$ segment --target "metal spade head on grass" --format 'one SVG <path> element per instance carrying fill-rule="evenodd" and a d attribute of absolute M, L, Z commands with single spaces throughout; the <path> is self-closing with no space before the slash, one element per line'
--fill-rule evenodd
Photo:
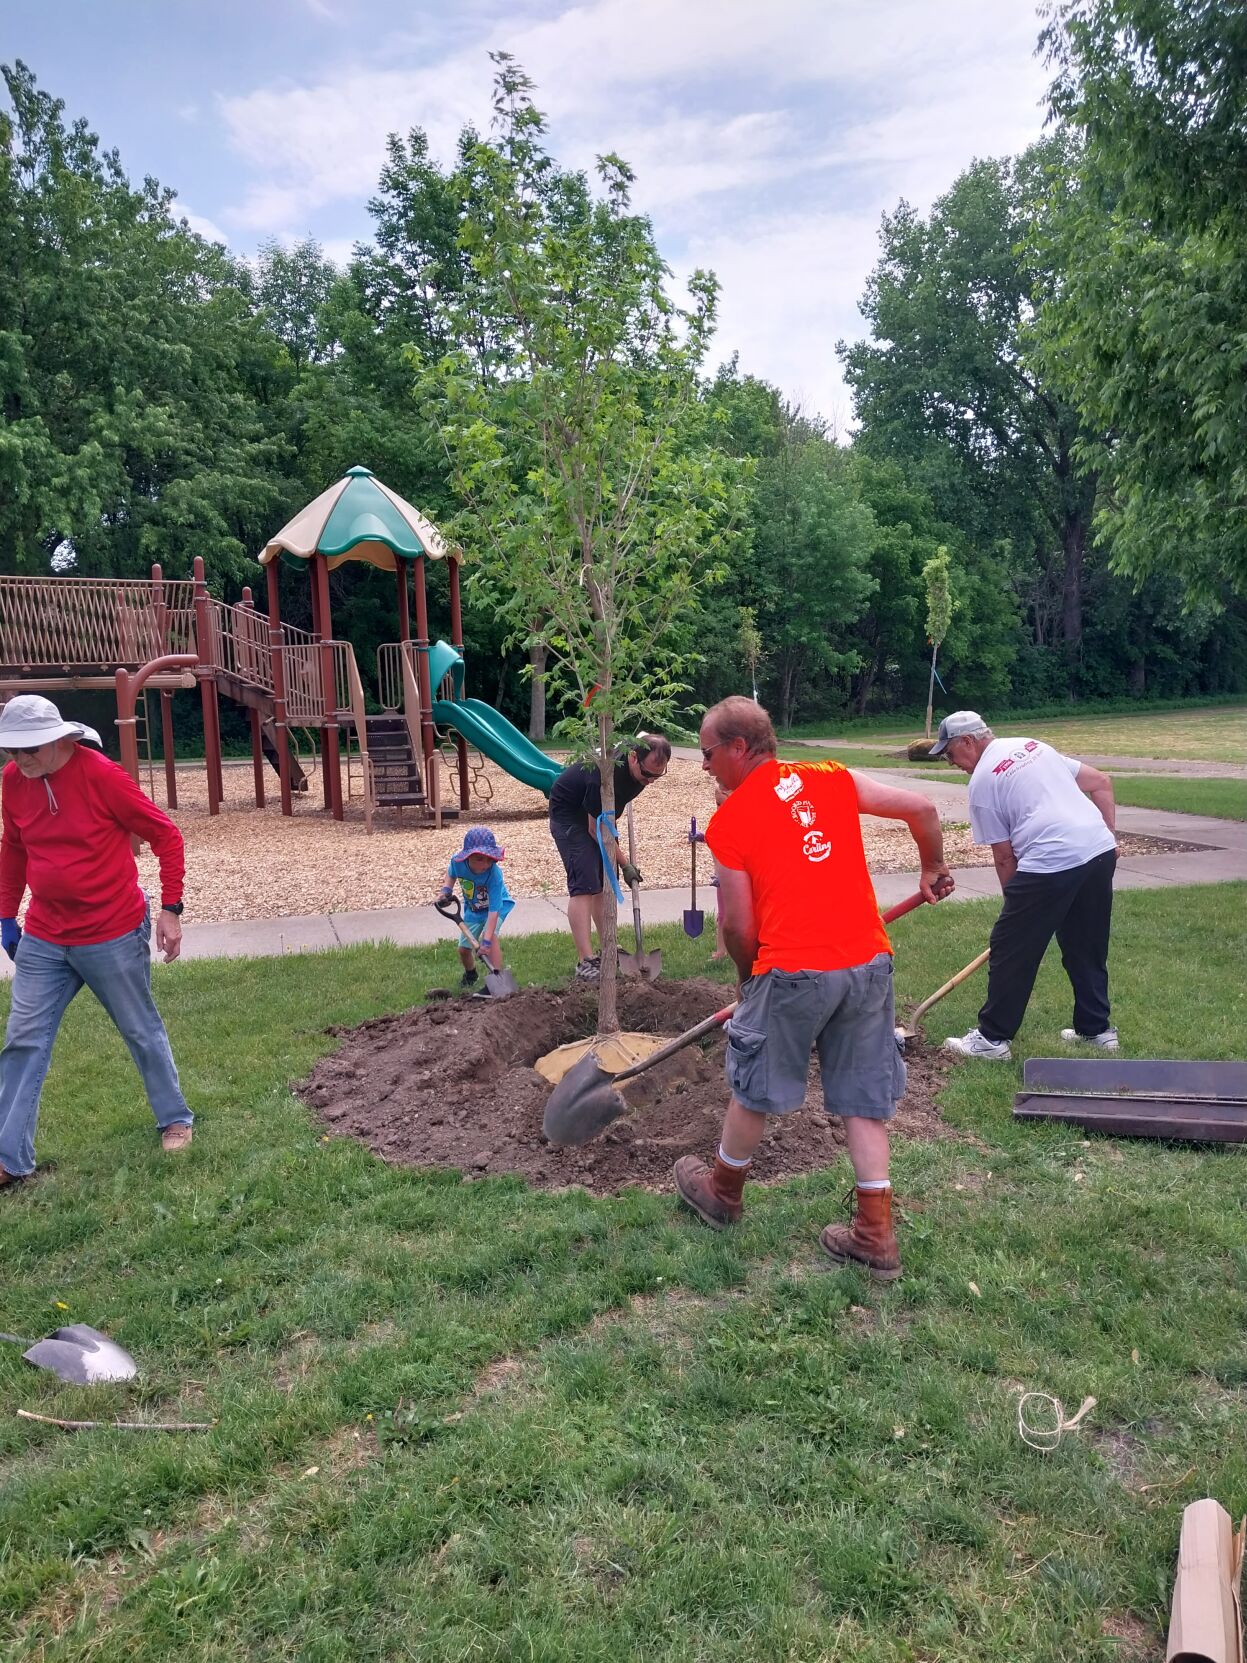
<path fill-rule="evenodd" d="M 23 1359 L 35 1366 L 53 1372 L 66 1383 L 85 1384 L 133 1379 L 138 1373 L 137 1363 L 127 1351 L 101 1331 L 83 1323 L 61 1327 L 50 1336 L 31 1345 L 23 1353 Z M 4 1334 L 0 1338 L 20 1345 L 26 1343 L 16 1336 Z"/>

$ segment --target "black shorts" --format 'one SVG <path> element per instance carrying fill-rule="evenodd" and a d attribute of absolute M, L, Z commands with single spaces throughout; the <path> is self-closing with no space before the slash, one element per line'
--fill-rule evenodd
<path fill-rule="evenodd" d="M 596 841 L 588 831 L 585 817 L 571 821 L 551 817 L 550 830 L 566 871 L 569 896 L 596 895 L 602 892 L 604 880 L 602 857 Z"/>

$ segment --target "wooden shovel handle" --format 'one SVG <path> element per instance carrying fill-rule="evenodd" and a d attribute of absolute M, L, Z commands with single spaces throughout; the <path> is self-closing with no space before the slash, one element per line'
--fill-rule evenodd
<path fill-rule="evenodd" d="M 666 1044 L 636 1064 L 612 1076 L 612 1084 L 631 1078 L 667 1059 L 727 1021 L 737 1008 L 738 1003 L 734 1002 Z"/>
<path fill-rule="evenodd" d="M 917 1006 L 911 1019 L 910 1026 L 916 1028 L 919 1019 L 927 1010 L 975 972 L 989 959 L 991 949 L 987 949 L 947 981 L 929 997 Z"/>

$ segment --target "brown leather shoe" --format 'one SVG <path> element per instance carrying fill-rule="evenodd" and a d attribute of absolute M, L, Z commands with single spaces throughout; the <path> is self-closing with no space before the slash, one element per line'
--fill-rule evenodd
<path fill-rule="evenodd" d="M 164 1129 L 161 1136 L 162 1149 L 166 1152 L 178 1152 L 190 1146 L 193 1136 L 193 1129 L 191 1125 L 183 1123 L 176 1123 Z"/>
<path fill-rule="evenodd" d="M 825 1254 L 836 1264 L 859 1264 L 877 1280 L 894 1281 L 901 1277 L 899 1248 L 892 1222 L 892 1191 L 857 1189 L 846 1195 L 850 1220 L 848 1225 L 827 1225 L 820 1237 L 820 1244 Z"/>
<path fill-rule="evenodd" d="M 675 1163 L 673 1171 L 677 1190 L 682 1200 L 712 1228 L 720 1229 L 740 1220 L 743 1212 L 743 1187 L 752 1163 L 744 1167 L 729 1166 L 716 1155 L 713 1169 L 698 1157 L 684 1156 Z"/>
<path fill-rule="evenodd" d="M 9 1186 L 15 1186 L 22 1181 L 17 1175 L 11 1174 L 0 1165 L 0 1187 Z"/>

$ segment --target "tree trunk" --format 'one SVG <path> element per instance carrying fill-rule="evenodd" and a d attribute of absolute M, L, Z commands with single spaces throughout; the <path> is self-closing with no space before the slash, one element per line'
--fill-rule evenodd
<path fill-rule="evenodd" d="M 548 649 L 544 642 L 534 642 L 529 649 L 529 663 L 531 668 L 529 738 L 534 741 L 542 741 L 546 735 L 546 668 Z"/>
<path fill-rule="evenodd" d="M 879 666 L 877 655 L 872 657 L 864 667 L 858 679 L 858 685 L 855 693 L 854 700 L 857 716 L 865 716 L 877 675 Z"/>
<path fill-rule="evenodd" d="M 609 835 L 603 835 L 606 852 L 604 863 L 602 922 L 599 937 L 601 964 L 599 989 L 598 1034 L 603 1035 L 619 1032 L 617 1000 L 617 906 L 611 876 L 614 866 L 614 845 Z M 609 717 L 599 717 L 599 726 L 601 795 L 604 813 L 613 813 L 615 809 L 612 748 L 613 725 Z"/>
<path fill-rule="evenodd" d="M 930 740 L 931 736 L 933 710 L 933 697 L 938 649 L 938 645 L 933 643 L 925 724 L 925 737 Z"/>
<path fill-rule="evenodd" d="M 1064 567 L 1062 593 L 1062 634 L 1066 649 L 1075 656 L 1081 649 L 1083 622 L 1083 575 L 1086 529 L 1086 522 L 1081 514 L 1071 513 L 1064 521 L 1062 538 L 1064 557 Z"/>

